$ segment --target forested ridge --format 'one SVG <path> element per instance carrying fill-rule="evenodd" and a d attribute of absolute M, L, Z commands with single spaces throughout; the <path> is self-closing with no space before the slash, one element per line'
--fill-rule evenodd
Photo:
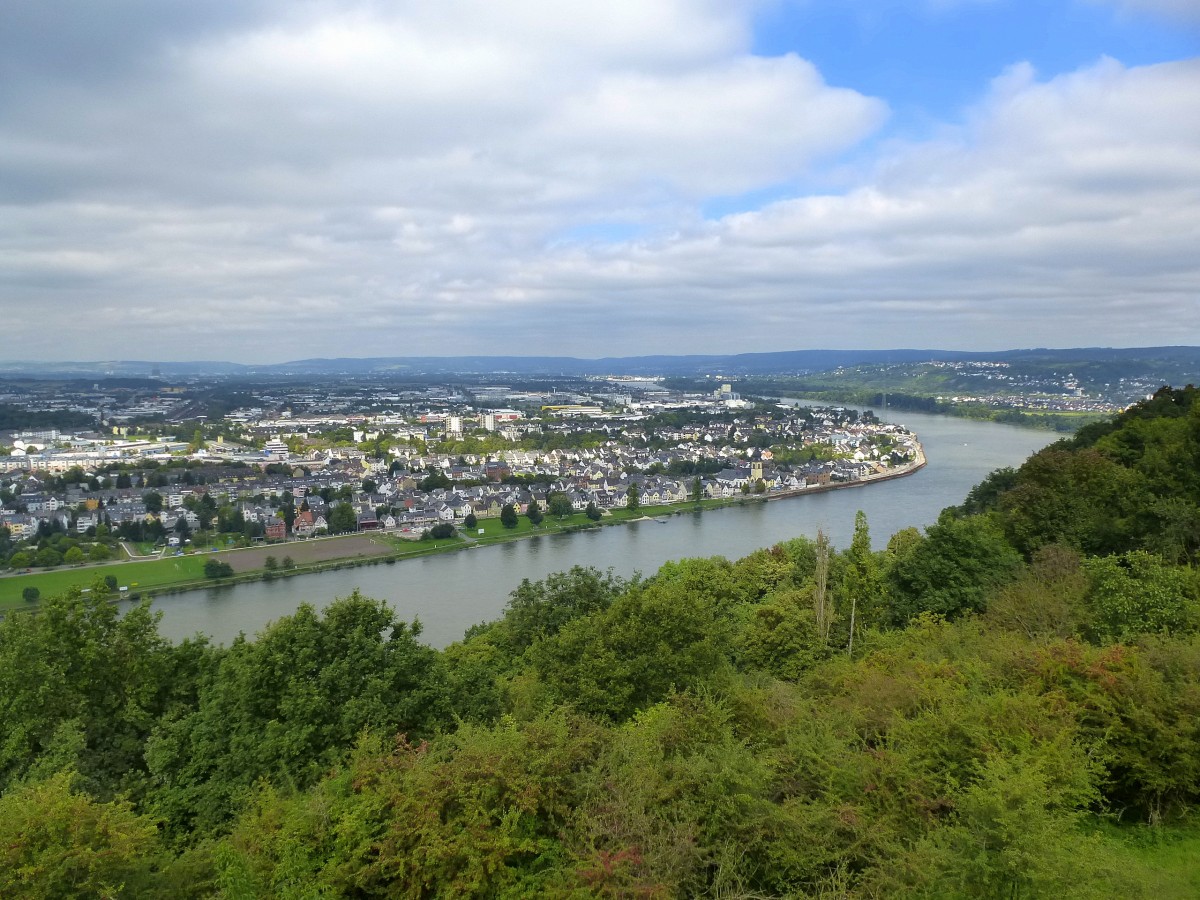
<path fill-rule="evenodd" d="M 438 652 L 382 603 L 353 594 L 318 613 L 310 606 L 229 647 L 163 640 L 146 605 L 119 618 L 103 583 L 0 622 L 0 896 L 9 897 L 532 897 L 1189 897 L 1200 891 L 1200 875 L 1185 861 L 1200 845 L 1200 578 L 1200 391 L 1163 389 L 1150 400 L 991 476 L 923 533 L 909 528 L 875 549 L 861 513 L 849 548 L 802 537 L 738 560 L 686 559 L 630 581 L 583 567 L 516 587 L 502 619 L 471 628 L 462 641 Z"/>

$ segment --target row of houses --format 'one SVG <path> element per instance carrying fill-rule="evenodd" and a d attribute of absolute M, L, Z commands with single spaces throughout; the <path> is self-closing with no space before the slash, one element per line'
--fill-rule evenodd
<path fill-rule="evenodd" d="M 206 494 L 218 505 L 236 504 L 246 521 L 262 523 L 269 537 L 281 537 L 279 505 L 286 495 L 302 507 L 291 528 L 296 536 L 314 535 L 329 527 L 330 506 L 318 494 L 332 490 L 352 499 L 358 528 L 422 528 L 438 522 L 456 522 L 473 513 L 477 518 L 496 517 L 507 503 L 523 512 L 534 499 L 544 506 L 550 493 L 563 492 L 577 511 L 593 503 L 602 510 L 626 506 L 630 488 L 636 484 L 643 505 L 681 503 L 693 497 L 694 479 L 660 473 L 682 460 L 704 465 L 725 464 L 719 472 L 701 478 L 701 492 L 707 498 L 731 497 L 751 488 L 782 492 L 837 481 L 850 481 L 916 454 L 916 437 L 896 426 L 849 426 L 829 421 L 808 428 L 807 435 L 834 446 L 846 459 L 788 467 L 775 465 L 771 451 L 714 444 L 714 437 L 729 438 L 713 425 L 686 433 L 699 440 L 654 452 L 613 440 L 598 447 L 544 451 L 515 448 L 490 456 L 419 455 L 404 447 L 402 460 L 389 467 L 356 451 L 341 459 L 329 454 L 317 473 L 296 465 L 288 474 L 267 475 L 259 469 L 215 465 L 204 467 L 206 484 L 173 484 L 160 488 L 163 512 L 151 513 L 145 505 L 146 487 L 89 491 L 75 485 L 60 493 L 51 492 L 37 472 L 23 472 L 8 483 L 19 493 L 0 513 L 0 521 L 18 538 L 36 532 L 39 522 L 56 520 L 82 533 L 103 521 L 138 521 L 154 514 L 170 530 L 183 519 L 191 529 L 209 526 L 191 508 Z M 420 486 L 430 473 L 440 473 L 455 482 L 478 482 L 455 490 L 422 491 Z M 502 481 L 512 476 L 531 476 L 549 483 L 548 487 L 519 488 Z M 897 450 L 882 457 L 872 441 L 885 432 Z M 770 421 L 765 427 L 803 431 L 799 424 Z M 376 483 L 370 494 L 360 490 L 367 478 Z"/>
<path fill-rule="evenodd" d="M 351 497 L 358 529 L 423 528 L 439 522 L 458 522 L 473 513 L 477 518 L 496 518 L 509 503 L 522 514 L 534 500 L 545 508 L 551 493 L 563 493 L 580 512 L 592 504 L 603 510 L 624 508 L 634 486 L 643 505 L 662 505 L 685 502 L 694 497 L 695 479 L 587 470 L 558 478 L 545 487 L 522 488 L 496 482 L 450 490 L 439 488 L 426 492 L 415 486 L 412 472 L 401 472 L 392 478 L 381 478 L 374 493 L 354 492 Z M 291 533 L 302 538 L 328 530 L 330 505 L 315 491 L 323 487 L 346 488 L 347 481 L 321 484 L 310 479 L 279 479 L 269 483 L 256 482 L 233 493 L 217 484 L 175 489 L 162 495 L 164 509 L 159 513 L 148 512 L 142 491 L 133 488 L 110 492 L 88 503 L 91 509 L 80 509 L 53 495 L 21 495 L 27 510 L 0 509 L 0 520 L 17 539 L 36 532 L 39 521 L 56 521 L 81 533 L 104 521 L 119 523 L 157 517 L 168 531 L 176 529 L 181 518 L 191 531 L 211 525 L 188 506 L 188 499 L 212 493 L 220 503 L 232 502 L 253 489 L 256 497 L 280 497 L 290 492 L 299 509 Z M 762 483 L 763 490 L 779 492 L 863 477 L 876 469 L 866 461 L 842 460 L 786 469 L 758 460 L 701 478 L 700 489 L 704 498 L 730 498 Z M 242 499 L 237 506 L 245 521 L 263 524 L 269 538 L 283 538 L 279 505 Z"/>

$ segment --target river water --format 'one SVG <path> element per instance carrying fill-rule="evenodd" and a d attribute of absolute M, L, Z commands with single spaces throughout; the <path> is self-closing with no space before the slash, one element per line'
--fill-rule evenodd
<path fill-rule="evenodd" d="M 163 596 L 153 604 L 163 613 L 159 631 L 174 641 L 200 632 L 224 644 L 241 632 L 252 635 L 272 620 L 290 614 L 303 601 L 319 608 L 357 588 L 365 595 L 388 601 L 404 619 L 420 619 L 424 641 L 438 648 L 458 639 L 469 625 L 499 617 L 510 591 L 524 578 L 538 579 L 576 564 L 614 570 L 618 575 L 650 574 L 669 559 L 718 555 L 734 559 L 799 535 L 814 537 L 821 527 L 839 549 L 850 544 L 857 509 L 865 511 L 876 550 L 901 528 L 933 524 L 943 507 L 960 503 L 969 490 L 995 468 L 1019 465 L 1028 455 L 1058 438 L 1052 432 L 911 412 L 898 412 L 886 417 L 917 432 L 929 464 L 914 475 L 871 485 L 726 509 L 708 510 L 566 535 L 552 535 L 405 561 Z"/>

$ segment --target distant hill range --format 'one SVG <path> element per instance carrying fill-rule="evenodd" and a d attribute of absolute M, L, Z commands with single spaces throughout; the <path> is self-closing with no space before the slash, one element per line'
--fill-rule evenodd
<path fill-rule="evenodd" d="M 306 376 L 364 376 L 458 374 L 494 374 L 579 376 L 608 374 L 683 376 L 703 374 L 744 375 L 806 374 L 859 365 L 909 364 L 930 361 L 974 361 L 1058 363 L 1065 366 L 1077 362 L 1141 363 L 1200 371 L 1200 347 L 1175 346 L 1171 347 L 1123 348 L 1023 349 L 989 352 L 907 349 L 879 350 L 803 350 L 725 355 L 663 355 L 598 358 L 498 356 L 393 357 L 310 359 L 274 364 L 241 364 L 217 361 L 168 362 L 140 361 L 42 362 L 0 362 L 0 376 L 15 377 L 144 377 L 158 375 L 168 379 L 192 376 L 267 377 Z"/>

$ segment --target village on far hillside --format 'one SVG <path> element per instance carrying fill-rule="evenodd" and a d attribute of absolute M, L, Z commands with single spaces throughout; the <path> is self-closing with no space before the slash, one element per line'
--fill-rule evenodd
<path fill-rule="evenodd" d="M 541 512 L 562 516 L 583 512 L 598 520 L 613 510 L 752 496 L 775 497 L 886 474 L 917 462 L 921 452 L 915 434 L 868 413 L 835 406 L 810 408 L 742 398 L 725 382 L 703 393 L 667 390 L 652 379 L 611 378 L 565 392 L 518 385 L 433 385 L 401 391 L 387 385 L 344 385 L 326 391 L 295 383 L 222 393 L 204 385 L 136 384 L 130 387 L 93 385 L 77 394 L 56 392 L 59 417 L 82 416 L 95 422 L 94 428 L 24 428 L 0 435 L 0 533 L 5 561 L 12 570 L 105 560 L 190 548 L 221 548 L 363 531 L 385 531 L 416 539 L 438 526 L 471 527 L 479 520 Z M 237 402 L 214 416 L 226 393 Z"/>

